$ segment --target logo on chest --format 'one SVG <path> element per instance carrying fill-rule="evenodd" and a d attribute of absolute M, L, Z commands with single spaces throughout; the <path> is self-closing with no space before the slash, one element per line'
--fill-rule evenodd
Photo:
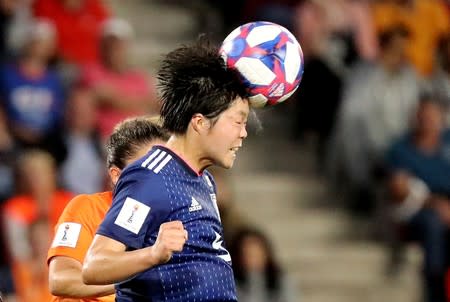
<path fill-rule="evenodd" d="M 189 208 L 189 212 L 192 212 L 202 210 L 202 207 L 200 203 L 193 197 L 192 196 L 191 203 L 191 204 Z"/>

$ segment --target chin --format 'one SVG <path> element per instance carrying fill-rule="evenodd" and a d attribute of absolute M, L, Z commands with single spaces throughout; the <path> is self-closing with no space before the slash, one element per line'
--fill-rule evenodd
<path fill-rule="evenodd" d="M 234 164 L 234 160 L 226 159 L 227 160 L 220 161 L 216 163 L 216 165 L 222 168 L 228 169 L 232 168 Z"/>

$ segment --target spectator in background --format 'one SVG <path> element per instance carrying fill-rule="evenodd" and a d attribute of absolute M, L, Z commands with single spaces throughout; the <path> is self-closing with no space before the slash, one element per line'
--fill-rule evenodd
<path fill-rule="evenodd" d="M 48 280 L 48 270 L 46 264 L 46 256 L 48 247 L 50 244 L 50 228 L 49 221 L 45 218 L 38 218 L 30 224 L 27 238 L 31 249 L 31 257 L 25 261 L 17 263 L 14 269 L 14 278 L 17 289 L 17 302 L 49 302 L 51 299 L 51 295 L 49 291 Z"/>
<path fill-rule="evenodd" d="M 3 227 L 4 226 L 2 213 L 3 209 L 3 203 L 12 195 L 14 187 L 14 178 L 13 169 L 15 161 L 15 157 L 16 149 L 13 140 L 8 131 L 5 116 L 1 110 L 0 113 L 0 246 L 6 246 Z M 6 248 L 2 248 L 0 251 L 0 292 L 3 293 L 6 301 L 14 301 L 15 291 L 13 284 L 10 268 L 10 259 L 9 254 Z"/>
<path fill-rule="evenodd" d="M 297 5 L 296 16 L 296 32 L 302 45 L 306 57 L 324 56 L 331 61 L 339 61 L 334 64 L 344 65 L 355 61 L 355 59 L 361 59 L 369 61 L 374 60 L 377 54 L 377 43 L 375 29 L 371 16 L 370 4 L 368 0 L 337 0 L 333 1 L 321 0 L 306 0 Z"/>
<path fill-rule="evenodd" d="M 450 132 L 444 127 L 443 118 L 443 110 L 440 104 L 430 96 L 422 98 L 417 111 L 415 123 L 411 131 L 392 145 L 387 154 L 387 165 L 392 174 L 388 182 L 391 195 L 396 203 L 405 208 L 408 215 L 403 219 L 408 227 L 410 238 L 418 240 L 424 250 L 424 268 L 425 286 L 428 302 L 445 302 L 444 279 L 447 266 L 446 262 L 448 250 L 447 246 L 446 235 L 450 221 Z M 422 207 L 416 208 L 422 203 Z M 408 176 L 404 177 L 405 172 Z"/>
<path fill-rule="evenodd" d="M 91 93 L 86 90 L 76 86 L 71 93 L 66 112 L 66 122 L 65 141 L 67 145 L 68 154 L 60 169 L 61 178 L 63 187 L 72 192 L 77 194 L 98 192 L 104 190 L 106 174 L 102 172 L 104 164 L 104 158 L 98 135 L 95 126 L 96 121 L 94 100 Z"/>
<path fill-rule="evenodd" d="M 440 42 L 438 53 L 438 58 L 435 71 L 431 79 L 431 84 L 433 93 L 435 93 L 439 101 L 442 101 L 442 105 L 447 109 L 447 114 L 450 107 L 450 34 L 447 34 Z"/>
<path fill-rule="evenodd" d="M 101 25 L 109 16 L 108 10 L 103 4 L 101 0 L 35 0 L 33 9 L 36 17 L 49 19 L 55 24 L 57 33 L 58 48 L 58 56 L 65 62 L 70 64 L 81 65 L 95 62 L 99 56 L 99 41 L 101 30 Z"/>
<path fill-rule="evenodd" d="M 0 66 L 0 102 L 6 114 L 9 128 L 19 148 L 37 148 L 49 151 L 59 164 L 64 158 L 66 150 L 62 141 L 61 125 L 64 105 L 64 96 L 59 78 L 55 72 L 47 65 L 54 52 L 55 34 L 53 24 L 43 20 L 38 20 L 28 27 L 28 39 L 17 62 Z"/>
<path fill-rule="evenodd" d="M 0 3 L 0 61 L 4 61 L 8 57 L 11 55 L 8 43 L 9 37 L 9 30 L 14 18 L 15 12 L 17 8 L 19 1 L 13 0 L 2 0 Z"/>
<path fill-rule="evenodd" d="M 435 52 L 437 48 L 440 37 L 448 34 L 450 29 L 450 23 L 449 14 L 441 0 L 388 0 L 386 1 L 375 1 L 373 8 L 373 14 L 376 27 L 379 32 L 400 24 L 406 27 L 410 34 L 408 40 L 406 53 L 410 62 L 422 76 L 430 76 L 433 70 Z"/>
<path fill-rule="evenodd" d="M 295 7 L 299 1 L 297 0 L 247 0 L 243 2 L 243 6 L 241 12 L 241 24 L 253 21 L 258 21 L 260 20 L 272 22 L 279 24 L 285 27 L 290 31 L 294 32 L 294 27 Z M 237 27 L 240 24 L 236 24 Z"/>
<path fill-rule="evenodd" d="M 432 193 L 450 197 L 450 132 L 445 126 L 443 118 L 445 111 L 436 99 L 431 96 L 424 96 L 419 105 L 415 121 L 412 131 L 393 143 L 387 154 L 387 161 L 390 168 L 397 170 L 401 169 L 406 171 L 425 182 Z"/>
<path fill-rule="evenodd" d="M 114 127 L 117 123 L 129 117 L 155 113 L 158 111 L 156 99 L 156 89 L 152 79 L 141 72 L 131 69 L 128 63 L 129 49 L 129 44 L 134 32 L 128 22 L 121 19 L 110 19 L 104 24 L 102 33 L 99 62 L 93 65 L 87 66 L 82 75 L 82 82 L 91 92 L 94 96 L 97 106 L 97 119 L 98 127 L 102 140 L 111 134 Z"/>
<path fill-rule="evenodd" d="M 232 242 L 230 250 L 233 262 L 233 269 L 236 282 L 238 301 L 245 302 L 263 302 L 267 301 L 274 302 L 289 302 L 298 301 L 298 297 L 278 264 L 268 238 L 262 233 L 255 229 L 247 228 L 249 229 L 243 229 L 237 233 Z"/>
<path fill-rule="evenodd" d="M 58 189 L 56 179 L 56 169 L 55 162 L 51 156 L 45 152 L 37 150 L 30 150 L 21 155 L 18 161 L 17 173 L 18 177 L 17 187 L 18 191 L 15 196 L 6 201 L 3 212 L 6 229 L 7 247 L 11 253 L 12 259 L 14 264 L 29 260 L 31 256 L 30 246 L 27 240 L 30 226 L 32 222 L 41 217 L 48 218 L 51 228 L 55 225 L 66 204 L 69 202 L 74 194 Z"/>
<path fill-rule="evenodd" d="M 373 205 L 373 192 L 374 170 L 382 161 L 387 148 L 396 137 L 404 133 L 409 126 L 412 113 L 415 109 L 421 93 L 421 82 L 413 70 L 405 63 L 405 49 L 408 34 L 404 27 L 395 27 L 382 32 L 379 37 L 380 55 L 378 64 L 364 65 L 355 69 L 353 74 L 347 81 L 333 144 L 336 144 L 330 153 L 329 163 L 332 171 L 338 171 L 340 166 L 349 182 L 351 207 L 356 210 L 370 211 Z"/>
<path fill-rule="evenodd" d="M 16 157 L 18 151 L 13 139 L 9 131 L 5 114 L 1 109 L 0 111 L 0 207 L 14 192 L 14 168 Z M 0 226 L 1 229 L 1 223 Z"/>
<path fill-rule="evenodd" d="M 314 133 L 318 138 L 319 142 L 318 151 L 321 165 L 326 147 L 335 124 L 336 114 L 340 106 L 343 81 L 352 65 L 361 60 L 371 60 L 375 57 L 377 49 L 375 31 L 371 22 L 368 1 L 338 0 L 333 1 L 321 0 L 307 0 L 298 6 L 296 13 L 296 32 L 305 54 L 305 70 L 301 86 L 297 94 L 298 98 L 295 120 L 295 135 L 300 137 L 304 134 Z M 320 89 L 325 82 L 328 89 Z"/>

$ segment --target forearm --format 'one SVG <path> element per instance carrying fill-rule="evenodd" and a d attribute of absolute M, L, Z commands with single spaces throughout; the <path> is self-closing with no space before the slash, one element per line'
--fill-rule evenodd
<path fill-rule="evenodd" d="M 82 278 L 82 266 L 80 262 L 68 256 L 57 256 L 51 259 L 49 267 L 49 287 L 52 295 L 73 298 L 83 298 L 100 297 L 112 294 L 114 293 L 114 285 L 107 285 L 103 286 L 89 285 L 84 284 Z"/>
<path fill-rule="evenodd" d="M 82 275 L 84 283 L 92 285 L 99 285 L 116 283 L 127 279 L 135 275 L 156 265 L 157 263 L 152 256 L 151 249 L 152 247 L 145 248 L 133 251 L 94 250 L 89 252 L 84 262 Z"/>
<path fill-rule="evenodd" d="M 81 275 L 81 270 L 76 277 L 70 274 L 62 274 L 51 280 L 49 285 L 52 295 L 70 298 L 83 298 L 100 297 L 110 295 L 114 293 L 114 285 L 88 285 L 84 284 Z"/>

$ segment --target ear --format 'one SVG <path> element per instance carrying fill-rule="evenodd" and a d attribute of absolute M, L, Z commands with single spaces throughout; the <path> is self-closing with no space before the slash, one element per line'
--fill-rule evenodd
<path fill-rule="evenodd" d="M 115 186 L 119 178 L 122 170 L 115 166 L 113 166 L 109 168 L 108 171 L 110 178 L 114 186 Z"/>
<path fill-rule="evenodd" d="M 203 133 L 209 129 L 210 127 L 210 121 L 203 115 L 199 113 L 195 113 L 191 119 L 191 125 L 195 132 L 199 133 Z"/>

